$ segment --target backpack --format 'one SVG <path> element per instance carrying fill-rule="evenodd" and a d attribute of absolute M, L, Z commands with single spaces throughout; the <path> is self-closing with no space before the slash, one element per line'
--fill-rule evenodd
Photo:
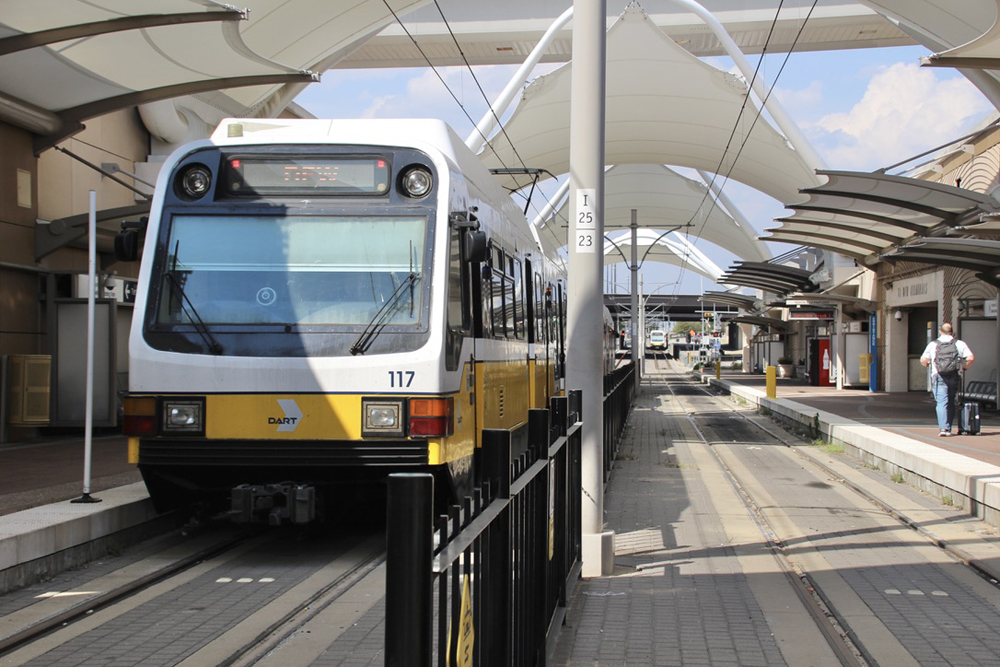
<path fill-rule="evenodd" d="M 935 368 L 939 375 L 954 375 L 958 373 L 962 365 L 962 359 L 959 354 L 955 339 L 948 341 L 938 341 L 936 346 L 935 357 Z"/>

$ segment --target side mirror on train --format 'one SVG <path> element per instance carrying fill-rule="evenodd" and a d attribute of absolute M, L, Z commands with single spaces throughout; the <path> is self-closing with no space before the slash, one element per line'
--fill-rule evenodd
<path fill-rule="evenodd" d="M 485 232 L 477 230 L 468 230 L 463 236 L 464 249 L 463 249 L 466 260 L 473 263 L 480 263 L 486 261 L 487 257 L 487 238 Z"/>
<path fill-rule="evenodd" d="M 148 220 L 146 217 L 139 221 L 127 221 L 122 223 L 122 231 L 115 235 L 114 240 L 115 257 L 120 261 L 130 262 L 138 260 L 140 256 L 141 246 L 141 232 L 145 230 Z"/>

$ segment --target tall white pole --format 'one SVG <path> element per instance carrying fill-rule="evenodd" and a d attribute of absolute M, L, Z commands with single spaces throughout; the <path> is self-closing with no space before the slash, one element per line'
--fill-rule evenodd
<path fill-rule="evenodd" d="M 632 313 L 631 324 L 631 355 L 633 366 L 635 395 L 638 396 L 641 388 L 640 355 L 643 351 L 637 347 L 639 339 L 638 331 L 639 325 L 639 291 L 637 278 L 638 274 L 638 250 L 637 246 L 638 232 L 637 209 L 631 209 L 631 216 L 631 266 L 631 309 Z"/>
<path fill-rule="evenodd" d="M 645 376 L 645 317 L 646 303 L 648 295 L 644 297 L 642 275 L 638 273 L 638 301 L 639 305 L 638 320 L 639 324 L 638 333 L 638 352 L 640 356 L 639 370 L 640 376 Z"/>
<path fill-rule="evenodd" d="M 604 530 L 603 486 L 604 480 L 603 445 L 603 372 L 601 355 L 603 318 L 604 176 L 606 37 L 606 0 L 575 0 L 572 45 L 573 65 L 571 80 L 570 152 L 571 209 L 568 288 L 568 387 L 582 391 L 583 430 L 582 435 L 582 507 L 581 512 L 583 577 L 595 577 L 612 574 L 614 562 L 614 533 Z"/>
<path fill-rule="evenodd" d="M 97 288 L 96 268 L 96 192 L 92 189 L 89 193 L 88 231 L 88 277 L 89 287 L 88 294 L 87 327 L 85 417 L 85 453 L 82 497 L 72 502 L 99 502 L 90 496 L 91 473 L 94 388 L 95 307 L 95 292 Z"/>

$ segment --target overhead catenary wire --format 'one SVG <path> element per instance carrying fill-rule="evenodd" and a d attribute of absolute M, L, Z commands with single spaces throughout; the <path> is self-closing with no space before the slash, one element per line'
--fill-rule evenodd
<path fill-rule="evenodd" d="M 795 37 L 785 56 L 772 84 L 761 101 L 761 105 L 754 116 L 749 129 L 745 134 L 737 152 L 723 178 L 723 183 L 719 186 L 720 190 L 724 188 L 757 122 L 761 116 L 767 101 L 773 92 L 785 68 L 792 53 L 795 49 L 805 27 L 808 23 L 815 8 L 818 0 L 814 0 L 806 16 L 800 25 Z M 715 171 L 701 202 L 696 210 L 700 210 L 705 203 L 724 163 L 736 133 L 741 125 L 746 106 L 749 101 L 749 94 L 744 99 L 736 119 L 730 136 L 720 158 L 718 167 Z M 747 89 L 751 89 L 762 66 L 779 16 L 783 6 L 783 0 L 779 4 L 775 14 L 767 37 L 750 82 Z M 700 238 L 711 214 L 717 205 L 717 201 L 713 198 L 709 209 L 698 231 L 695 235 L 696 243 Z M 682 258 L 681 271 L 685 270 L 687 262 L 686 256 Z M 687 224 L 694 222 L 693 215 Z"/>
<path fill-rule="evenodd" d="M 477 123 L 471 116 L 465 106 L 445 80 L 421 46 L 389 4 L 388 0 L 383 0 L 383 4 L 392 15 L 396 22 L 413 44 L 429 67 L 473 126 L 477 128 Z M 434 1 L 435 5 L 443 22 L 483 99 L 492 113 L 492 105 L 456 37 L 437 0 Z M 503 124 L 500 119 L 496 118 L 498 127 L 512 147 L 515 156 L 522 167 L 527 168 L 523 160 L 518 153 Z M 487 141 L 486 145 L 492 150 L 505 169 L 509 168 L 495 150 L 491 142 Z M 518 186 L 522 187 L 528 184 L 521 184 L 513 177 Z M 544 199 L 548 200 L 546 193 L 541 193 Z"/>
<path fill-rule="evenodd" d="M 497 115 L 439 3 L 435 0 L 435 6 L 458 52 L 497 124 L 500 133 L 504 136 L 521 166 L 527 168 L 506 128 Z M 818 0 L 814 0 L 780 68 L 774 82 L 767 92 L 731 162 L 723 177 L 723 188 L 728 180 L 763 110 L 764 104 L 770 96 L 785 66 L 816 6 Z M 465 116 L 478 131 L 478 125 L 472 118 L 465 106 L 439 71 L 421 46 L 386 0 L 382 0 L 385 6 Z M 744 117 L 749 99 L 748 94 L 744 99 L 708 189 L 696 210 L 701 210 L 708 198 L 708 192 L 719 176 L 741 124 L 745 122 Z M 774 32 L 783 4 L 782 0 L 777 9 L 761 54 L 749 83 L 751 90 L 756 80 Z M 696 242 L 700 240 L 707 222 L 718 203 L 714 198 L 694 237 Z M 508 168 L 488 138 L 484 136 L 485 143 L 494 153 L 504 168 Z M 685 252 L 681 258 L 680 271 L 685 271 L 691 258 Z M 695 213 L 688 222 L 686 226 L 694 226 Z M 542 197 L 548 202 L 548 195 L 541 190 Z M 527 184 L 518 183 L 515 177 L 515 182 L 520 188 Z M 675 291 L 679 288 L 680 280 L 675 285 Z"/>

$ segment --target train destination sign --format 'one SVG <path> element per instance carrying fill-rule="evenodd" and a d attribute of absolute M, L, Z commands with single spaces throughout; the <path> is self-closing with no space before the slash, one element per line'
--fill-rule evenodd
<path fill-rule="evenodd" d="M 384 194 L 389 190 L 389 162 L 383 157 L 305 157 L 273 156 L 231 156 L 226 157 L 222 182 L 226 194 L 235 196 L 304 194 L 335 195 Z"/>

